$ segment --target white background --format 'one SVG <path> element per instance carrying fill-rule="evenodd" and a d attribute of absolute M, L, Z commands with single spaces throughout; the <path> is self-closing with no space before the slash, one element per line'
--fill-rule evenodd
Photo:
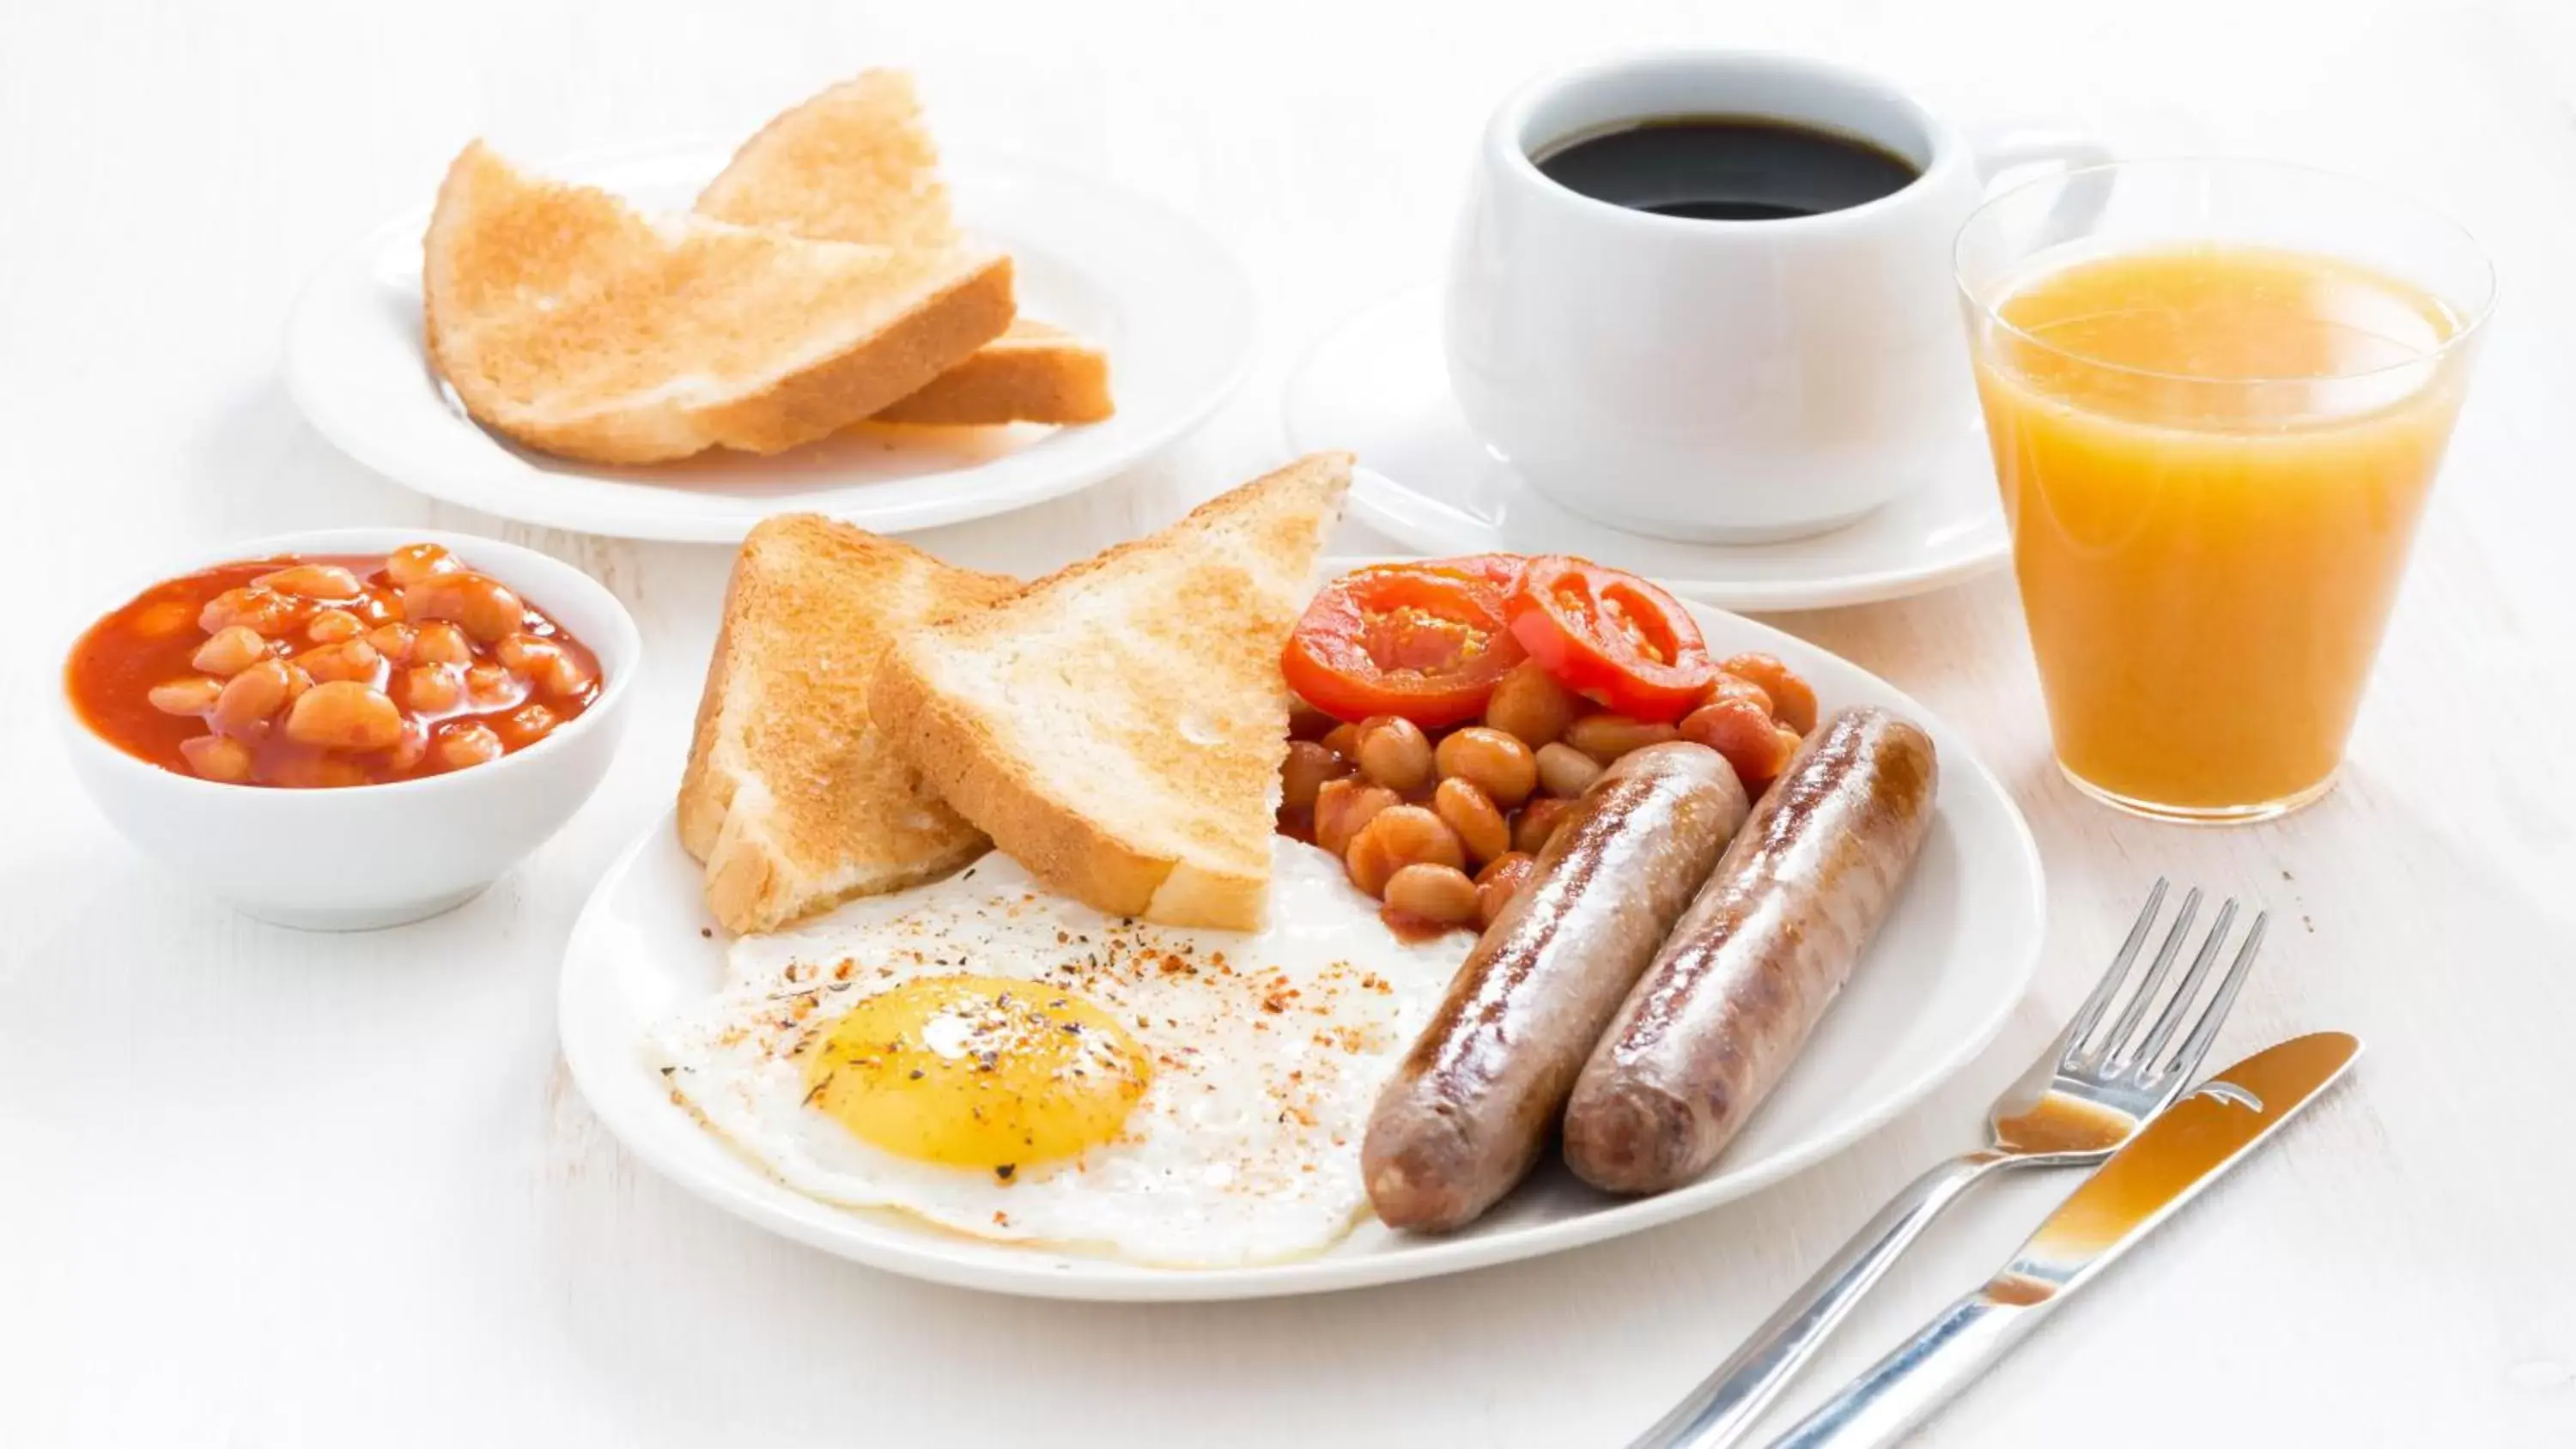
<path fill-rule="evenodd" d="M 0 800 L 0 1444 L 290 1445 L 503 1443 L 1614 1444 L 1655 1416 L 1904 1178 L 1971 1139 L 1984 1102 L 2072 1005 L 2155 873 L 2261 896 L 2280 928 L 2217 1057 L 2310 1027 L 2355 1029 L 2372 1045 L 2355 1081 L 2073 1307 L 1926 1436 L 1939 1445 L 2552 1445 L 2576 1442 L 2576 1148 L 2564 1081 L 2576 1058 L 2576 790 L 2568 452 L 2576 440 L 2576 17 L 2555 0 L 2460 4 L 2023 0 L 1745 5 L 1065 4 L 450 0 L 435 4 L 20 3 L 0 17 Z M 1928 1106 L 1796 1182 L 1691 1223 L 1536 1264 L 1335 1298 L 1201 1308 L 1095 1308 L 986 1298 L 887 1278 L 765 1237 L 643 1174 L 593 1123 L 555 1059 L 551 999 L 557 952 L 591 880 L 668 803 L 728 555 L 538 532 L 426 502 L 338 457 L 296 415 L 277 382 L 277 336 L 302 277 L 352 235 L 426 196 L 448 157 L 477 133 L 529 158 L 741 133 L 826 82 L 873 62 L 918 68 L 941 135 L 1084 167 L 1200 213 L 1242 253 L 1268 308 L 1261 370 L 1217 422 L 1152 467 L 1026 516 L 922 536 L 961 563 L 1033 571 L 1131 534 L 1279 460 L 1276 388 L 1302 342 L 1346 310 L 1431 274 L 1479 117 L 1522 74 L 1587 48 L 1690 39 L 1806 45 L 1893 70 L 1973 118 L 2075 118 L 2127 150 L 2282 154 L 2383 178 L 2451 209 L 2491 244 L 2504 278 L 2498 321 L 2340 792 L 2283 826 L 2199 835 L 2113 819 L 2054 778 L 2010 582 L 1781 622 L 1883 673 L 1969 730 L 2030 813 L 2053 877 L 2051 938 L 2037 987 L 1997 1049 Z M 99 569 L 282 529 L 376 523 L 455 527 L 531 542 L 592 569 L 636 609 L 656 657 L 627 750 L 600 796 L 553 845 L 476 904 L 433 924 L 365 937 L 301 936 L 252 923 L 137 858 L 77 798 L 46 731 L 60 635 L 96 605 Z M 1893 1280 L 1825 1364 L 1839 1376 L 1988 1270 L 2067 1184 L 2020 1182 L 1975 1201 Z"/>

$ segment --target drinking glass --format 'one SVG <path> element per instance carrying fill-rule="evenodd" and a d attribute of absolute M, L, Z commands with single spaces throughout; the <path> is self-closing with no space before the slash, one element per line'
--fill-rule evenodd
<path fill-rule="evenodd" d="M 2475 241 L 2434 211 L 2356 179 L 2277 162 L 2193 158 L 2123 162 L 2047 176 L 1996 196 L 1963 226 L 1954 260 L 2023 603 L 2061 769 L 2087 794 L 2136 814 L 2186 821 L 2262 820 L 2298 808 L 2330 790 L 2495 293 L 2491 267 Z"/>

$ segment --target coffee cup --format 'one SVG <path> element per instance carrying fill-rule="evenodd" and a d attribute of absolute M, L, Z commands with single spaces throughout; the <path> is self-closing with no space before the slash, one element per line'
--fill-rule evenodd
<path fill-rule="evenodd" d="M 1527 84 L 1498 108 L 1483 134 L 1453 252 L 1445 303 L 1445 350 L 1453 391 L 1471 427 L 1537 491 L 1570 510 L 1624 531 L 1698 542 L 1757 543 L 1815 534 L 1850 522 L 1925 482 L 1973 417 L 1975 406 L 1949 258 L 1954 236 L 2000 172 L 2047 161 L 2076 167 L 2109 159 L 2099 143 L 2072 133 L 2019 130 L 1976 142 L 1896 85 L 1835 63 L 1772 53 L 1694 49 L 1625 55 L 1556 72 Z"/>

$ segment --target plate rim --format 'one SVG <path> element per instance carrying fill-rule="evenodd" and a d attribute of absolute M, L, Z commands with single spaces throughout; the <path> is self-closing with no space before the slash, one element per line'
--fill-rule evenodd
<path fill-rule="evenodd" d="M 621 516 L 611 527 L 598 512 L 557 508 L 539 496 L 520 501 L 487 487 L 468 497 L 438 477 L 439 470 L 395 457 L 338 406 L 308 342 L 339 315 L 325 306 L 324 293 L 334 284 L 372 272 L 366 263 L 402 235 L 425 231 L 435 201 L 406 208 L 375 223 L 329 253 L 300 283 L 281 336 L 279 368 L 287 393 L 306 423 L 349 460 L 423 498 L 538 527 L 651 542 L 739 543 L 762 518 L 784 511 L 816 511 L 888 534 L 905 534 L 1012 513 L 1088 489 L 1157 456 L 1205 424 L 1243 389 L 1256 368 L 1262 325 L 1262 299 L 1241 257 L 1212 226 L 1177 205 L 1088 171 L 1021 153 L 970 145 L 943 150 L 942 173 L 1008 180 L 1033 176 L 1103 194 L 1131 212 L 1155 214 L 1162 236 L 1184 239 L 1209 262 L 1210 296 L 1222 289 L 1224 305 L 1204 312 L 1216 318 L 1230 362 L 1167 414 L 1093 456 L 1035 472 L 1018 487 L 940 494 L 897 509 L 845 508 L 838 499 L 820 506 L 699 517 Z M 620 168 L 732 153 L 739 142 L 684 138 L 659 144 L 566 154 L 526 163 L 544 174 L 580 180 Z M 481 425 L 460 417 L 456 425 L 482 431 Z M 511 445 L 485 434 L 494 447 L 509 451 Z M 564 475 L 542 463 L 530 462 L 537 471 Z"/>
<path fill-rule="evenodd" d="M 1304 1296 L 1436 1277 L 1560 1253 L 1680 1221 L 1773 1186 L 1833 1158 L 1911 1109 L 1972 1064 L 1998 1036 L 2029 990 L 2047 936 L 2046 872 L 2026 817 L 2000 779 L 1954 727 L 1884 678 L 1818 644 L 1795 640 L 1867 676 L 1945 745 L 1944 776 L 1976 778 L 2001 811 L 2011 870 L 2032 903 L 2028 935 L 2009 972 L 2009 983 L 1974 1025 L 1907 1081 L 1837 1130 L 1821 1133 L 1747 1175 L 1715 1178 L 1654 1197 L 1619 1201 L 1589 1212 L 1490 1235 L 1424 1241 L 1401 1252 L 1213 1269 L 1150 1269 L 1103 1259 L 1097 1272 L 1069 1271 L 1032 1252 L 1022 1267 L 1000 1257 L 945 1255 L 892 1240 L 827 1229 L 785 1212 L 729 1178 L 718 1179 L 668 1157 L 651 1125 L 627 1117 L 624 1097 L 594 1089 L 617 1065 L 592 1059 L 575 1027 L 585 962 L 603 957 L 585 943 L 606 928 L 610 899 L 646 849 L 674 843 L 676 807 L 665 809 L 626 847 L 593 887 L 562 950 L 556 994 L 558 1049 L 586 1104 L 623 1149 L 690 1195 L 792 1241 L 871 1268 L 944 1285 L 1016 1296 L 1101 1302 L 1200 1301 Z M 1794 635 L 1734 612 L 1692 602 L 1693 611 L 1723 614 L 1768 645 Z M 1382 556 L 1329 557 L 1320 568 L 1328 573 L 1383 560 Z M 917 1234 L 925 1245 L 950 1241 L 925 1229 Z"/>
<path fill-rule="evenodd" d="M 2009 529 L 1982 551 L 1930 567 L 1910 566 L 1839 575 L 1818 583 L 1680 577 L 1656 570 L 1654 580 L 1681 598 L 1732 612 L 1780 612 L 1839 608 L 1911 598 L 1963 584 L 2003 568 L 2012 557 Z M 1328 346 L 1360 321 L 1426 298 L 1436 303 L 1440 282 L 1418 279 L 1345 309 L 1314 332 L 1301 344 L 1285 373 L 1279 400 L 1281 428 L 1294 448 L 1305 442 L 1323 445 L 1294 424 L 1293 404 Z M 1465 549 L 1411 525 L 1384 504 L 1368 484 L 1396 493 L 1429 498 L 1363 457 L 1350 494 L 1350 513 L 1357 520 L 1426 557 L 1481 550 L 1482 545 Z M 1764 545 L 1736 545 L 1757 550 Z"/>

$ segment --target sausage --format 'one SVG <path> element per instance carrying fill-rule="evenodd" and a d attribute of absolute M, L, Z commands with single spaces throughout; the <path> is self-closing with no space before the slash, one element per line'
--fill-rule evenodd
<path fill-rule="evenodd" d="M 1566 1111 L 1563 1154 L 1576 1175 L 1598 1188 L 1623 1193 L 1657 1193 L 1689 1181 L 1710 1165 L 1773 1089 L 1839 991 L 1900 890 L 1928 829 L 1937 782 L 1935 747 L 1921 728 L 1879 709 L 1846 709 L 1813 733 L 1766 796 L 1589 1056 Z"/>
<path fill-rule="evenodd" d="M 1701 745 L 1677 742 L 1640 749 L 1618 760 L 1585 790 L 1539 856 L 1531 881 L 1480 937 L 1437 1010 L 1374 1105 L 1363 1146 L 1362 1174 L 1378 1216 L 1393 1227 L 1444 1230 L 1467 1224 L 1511 1189 L 1536 1162 L 1591 1046 L 1749 813 L 1745 792 L 1723 757 Z"/>

